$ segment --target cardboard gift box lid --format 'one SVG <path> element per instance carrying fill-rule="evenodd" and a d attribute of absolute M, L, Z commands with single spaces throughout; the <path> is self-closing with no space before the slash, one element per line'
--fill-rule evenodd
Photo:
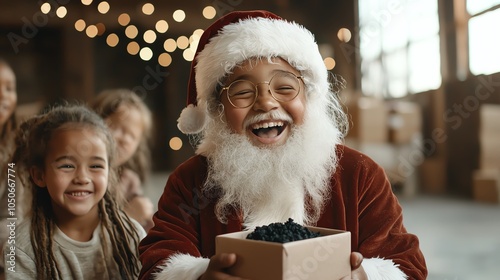
<path fill-rule="evenodd" d="M 320 232 L 320 237 L 285 243 L 280 243 L 245 239 L 251 231 L 244 231 L 220 235 L 216 237 L 216 253 L 235 253 L 237 257 L 236 264 L 229 268 L 228 272 L 233 275 L 253 280 L 274 280 L 285 279 L 289 280 L 308 279 L 314 280 L 327 279 L 340 279 L 351 274 L 350 258 L 351 248 L 351 237 L 350 232 L 316 227 L 306 227 L 315 232 Z"/>

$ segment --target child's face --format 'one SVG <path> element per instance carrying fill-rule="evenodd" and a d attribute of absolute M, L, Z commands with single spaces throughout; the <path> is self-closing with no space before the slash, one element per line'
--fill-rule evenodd
<path fill-rule="evenodd" d="M 16 80 L 15 75 L 11 68 L 4 64 L 0 63 L 0 127 L 4 125 L 10 117 L 14 111 L 17 103 Z"/>
<path fill-rule="evenodd" d="M 109 171 L 108 164 L 108 155 L 106 146 L 101 136 L 91 129 L 78 127 L 68 127 L 54 131 L 48 146 L 44 170 L 32 171 L 32 177 L 38 186 L 47 188 L 51 198 L 54 212 L 60 221 L 76 217 L 84 217 L 95 218 L 98 213 L 97 203 L 103 198 L 107 188 Z"/>
<path fill-rule="evenodd" d="M 144 129 L 143 119 L 139 110 L 132 106 L 120 105 L 116 113 L 113 114 L 106 118 L 106 122 L 110 128 L 116 142 L 118 150 L 117 155 L 117 165 L 121 165 L 128 161 L 134 154 L 139 146 Z"/>
<path fill-rule="evenodd" d="M 263 82 L 268 82 L 276 73 L 285 72 L 290 72 L 296 76 L 300 76 L 299 72 L 282 59 L 276 57 L 271 64 L 267 60 L 257 61 L 254 60 L 245 62 L 240 67 L 236 67 L 233 72 L 226 81 L 225 86 L 236 80 L 247 80 L 258 86 L 258 96 L 255 102 L 252 106 L 245 108 L 235 108 L 229 101 L 225 90 L 222 92 L 221 101 L 224 106 L 224 111 L 227 122 L 230 128 L 236 133 L 246 135 L 253 145 L 263 147 L 281 145 L 285 143 L 291 134 L 292 125 L 299 125 L 303 124 L 306 105 L 305 101 L 304 86 L 301 80 L 298 85 L 300 88 L 299 93 L 293 100 L 285 102 L 280 102 L 273 98 L 269 91 L 269 85 Z M 275 112 L 288 116 L 285 118 L 277 118 L 265 117 L 264 120 L 256 121 L 250 120 L 256 116 Z"/>

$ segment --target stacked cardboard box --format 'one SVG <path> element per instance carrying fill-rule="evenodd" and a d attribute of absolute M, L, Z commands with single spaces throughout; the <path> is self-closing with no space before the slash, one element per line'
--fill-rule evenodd
<path fill-rule="evenodd" d="M 424 160 L 419 169 L 420 175 L 419 180 L 423 190 L 427 193 L 436 194 L 442 194 L 446 193 L 446 163 L 444 157 L 429 157 Z"/>
<path fill-rule="evenodd" d="M 348 113 L 351 118 L 352 126 L 346 138 L 346 144 L 368 155 L 384 168 L 393 186 L 402 188 L 403 195 L 410 197 L 416 193 L 418 185 L 417 167 L 423 160 L 423 156 L 419 147 L 421 140 L 421 116 L 420 107 L 414 103 L 402 101 L 393 101 L 389 102 L 379 98 L 369 97 L 359 97 L 348 103 Z M 420 159 L 416 163 L 414 159 Z"/>
<path fill-rule="evenodd" d="M 473 175 L 473 190 L 474 198 L 478 201 L 492 203 L 500 203 L 500 122 L 498 121 L 500 118 L 500 105 L 490 104 L 483 104 L 480 108 L 480 126 L 479 133 L 480 155 L 479 159 L 480 167 Z"/>
<path fill-rule="evenodd" d="M 397 144 L 405 144 L 409 143 L 421 134 L 421 126 L 422 120 L 421 111 L 419 105 L 411 102 L 398 101 L 389 103 L 388 125 L 389 131 L 388 130 L 390 142 Z"/>
<path fill-rule="evenodd" d="M 495 169 L 481 169 L 475 171 L 473 175 L 473 194 L 476 201 L 499 204 L 500 200 L 500 172 Z"/>
<path fill-rule="evenodd" d="M 387 117 L 387 111 L 385 102 L 381 99 L 372 97 L 359 97 L 347 104 L 347 112 L 350 116 L 351 120 L 351 127 L 347 137 L 355 140 L 356 142 L 363 143 L 367 142 L 372 143 L 382 143 L 387 142 L 388 138 Z"/>

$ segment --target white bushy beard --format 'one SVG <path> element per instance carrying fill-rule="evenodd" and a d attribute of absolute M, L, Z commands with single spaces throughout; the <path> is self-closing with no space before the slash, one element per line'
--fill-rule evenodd
<path fill-rule="evenodd" d="M 335 146 L 341 142 L 341 134 L 332 121 L 328 114 L 310 105 L 303 124 L 299 126 L 292 125 L 290 138 L 282 146 L 268 147 L 259 147 L 252 145 L 246 135 L 232 133 L 225 122 L 220 119 L 211 120 L 208 125 L 204 139 L 197 152 L 207 156 L 209 165 L 207 180 L 204 187 L 204 191 L 220 193 L 220 198 L 216 205 L 216 215 L 220 222 L 227 222 L 226 218 L 232 208 L 241 210 L 245 228 L 252 228 L 276 222 L 284 222 L 291 217 L 295 222 L 306 225 L 313 225 L 318 220 L 325 202 L 329 197 L 330 178 L 336 167 L 337 161 Z M 273 119 L 283 119 L 283 117 L 274 116 Z M 291 122 L 292 117 L 286 116 Z"/>

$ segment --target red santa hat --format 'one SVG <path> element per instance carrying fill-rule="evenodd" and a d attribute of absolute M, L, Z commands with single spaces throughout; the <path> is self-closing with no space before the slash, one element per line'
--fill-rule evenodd
<path fill-rule="evenodd" d="M 178 121 L 178 127 L 184 134 L 195 134 L 203 131 L 209 111 L 209 105 L 217 100 L 216 89 L 227 75 L 231 73 L 234 67 L 248 59 L 255 58 L 267 58 L 280 57 L 303 74 L 308 96 L 314 92 L 322 92 L 325 96 L 329 88 L 326 68 L 313 35 L 310 31 L 297 23 L 288 21 L 270 12 L 261 10 L 254 11 L 242 11 L 232 12 L 220 18 L 205 30 L 199 42 L 197 50 L 191 66 L 191 72 L 188 86 L 187 107 L 182 111 Z"/>

